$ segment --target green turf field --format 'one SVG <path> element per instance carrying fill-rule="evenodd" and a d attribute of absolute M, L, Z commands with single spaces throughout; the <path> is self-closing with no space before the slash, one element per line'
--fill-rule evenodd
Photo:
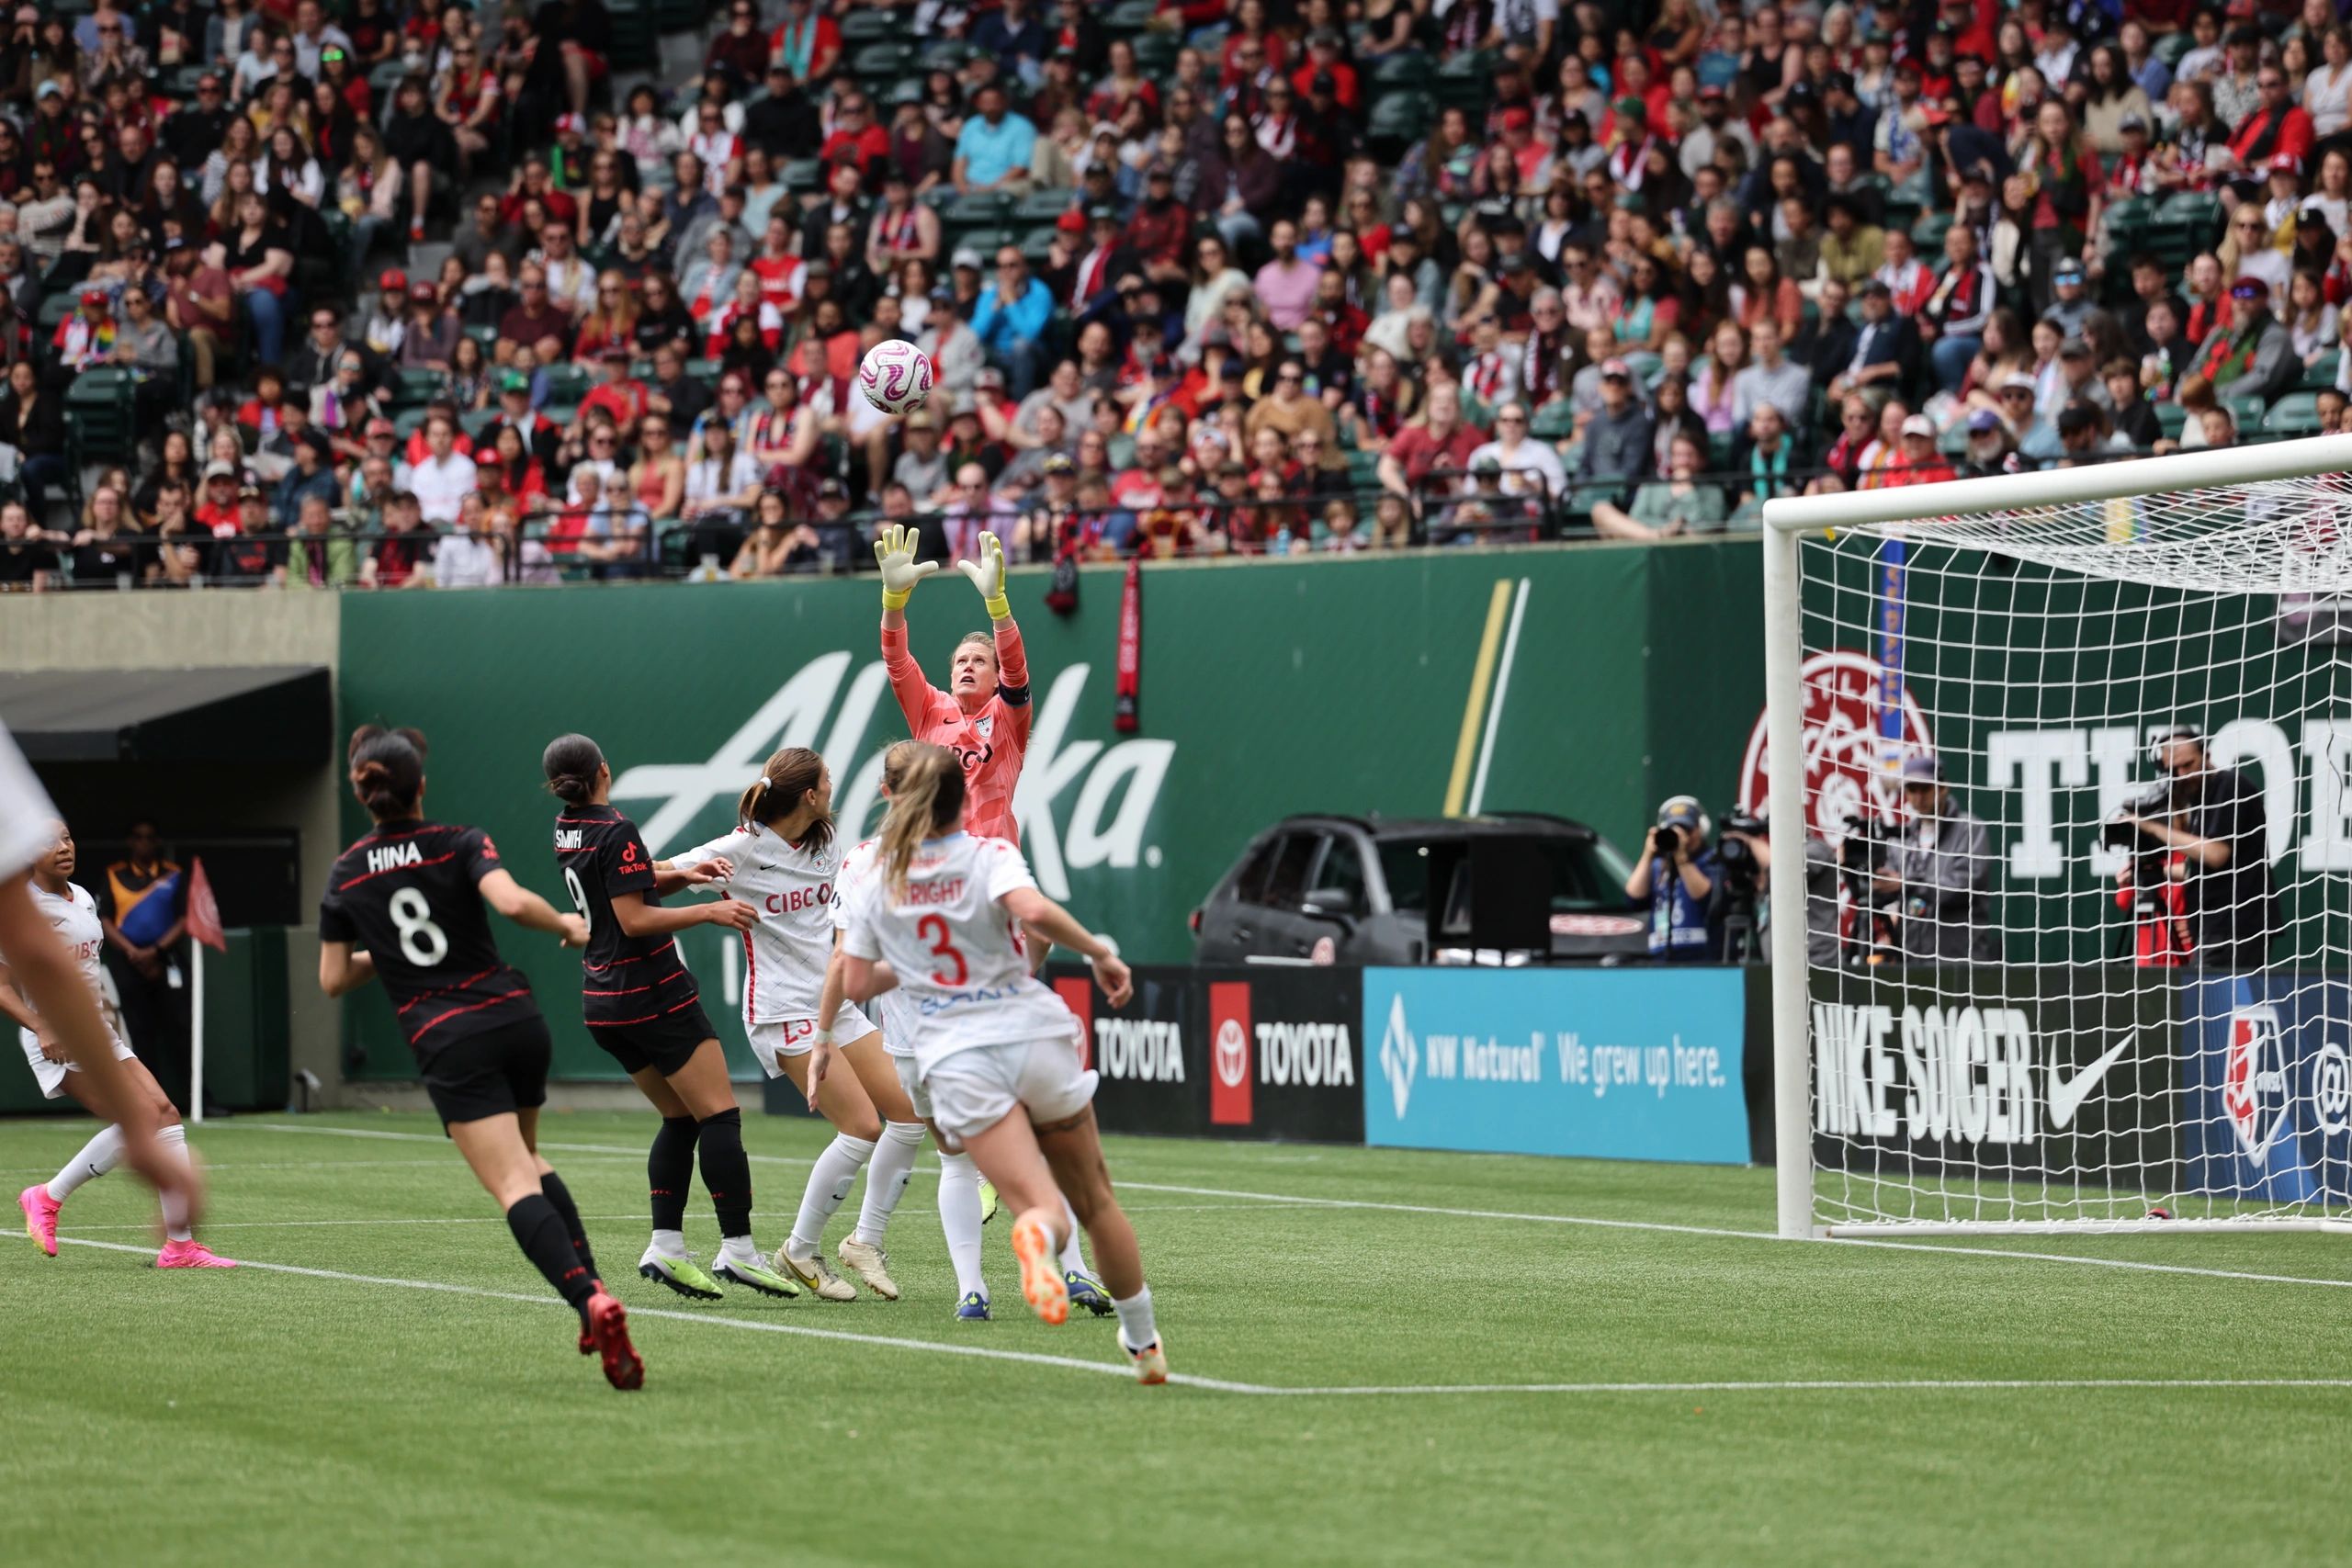
<path fill-rule="evenodd" d="M 997 1322 L 956 1325 L 927 1162 L 890 1237 L 905 1302 L 681 1303 L 632 1273 L 644 1236 L 643 1116 L 550 1116 L 543 1136 L 573 1189 L 650 1366 L 642 1393 L 616 1394 L 571 1347 L 572 1328 L 426 1117 L 246 1118 L 198 1130 L 214 1177 L 216 1248 L 296 1270 L 159 1275 L 146 1267 L 143 1196 L 120 1176 L 85 1188 L 65 1207 L 63 1235 L 141 1251 L 0 1240 L 7 1356 L 0 1376 L 0 1563 L 495 1564 L 1142 1563 L 2051 1562 L 2342 1562 L 2346 1552 L 2340 1471 L 2352 1436 L 2352 1256 L 2341 1236 L 2041 1238 L 1907 1248 L 1770 1242 L 1770 1172 L 1300 1147 L 1114 1139 L 1111 1157 L 1141 1235 L 1179 1385 L 1148 1391 L 1126 1382 L 1107 1321 L 1046 1329 L 1021 1308 L 1001 1220 L 989 1230 Z M 779 1241 L 821 1133 L 808 1122 L 750 1117 L 763 1243 Z M 0 1123 L 6 1192 L 51 1174 L 88 1122 Z M 717 1236 L 698 1200 L 688 1236 L 707 1257 Z M 2313 1386 L 2196 1387 L 2192 1382 L 2313 1379 Z"/>

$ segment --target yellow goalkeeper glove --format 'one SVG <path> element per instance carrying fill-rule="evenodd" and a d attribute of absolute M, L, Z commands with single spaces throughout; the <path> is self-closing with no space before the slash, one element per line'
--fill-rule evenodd
<path fill-rule="evenodd" d="M 937 562 L 917 562 L 914 558 L 917 536 L 914 528 L 895 525 L 886 527 L 873 547 L 883 581 L 882 601 L 886 610 L 903 610 L 918 582 L 937 569 Z"/>
<path fill-rule="evenodd" d="M 978 560 L 959 562 L 958 569 L 982 595 L 987 612 L 993 621 L 1010 619 L 1010 607 L 1005 590 L 1006 567 L 1001 539 L 993 533 L 984 532 L 979 535 L 980 552 Z"/>

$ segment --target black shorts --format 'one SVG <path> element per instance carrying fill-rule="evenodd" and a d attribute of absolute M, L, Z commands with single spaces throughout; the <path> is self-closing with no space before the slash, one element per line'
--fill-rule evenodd
<path fill-rule="evenodd" d="M 703 1041 L 717 1037 L 697 998 L 672 1011 L 640 1022 L 606 1026 L 590 1025 L 591 1037 L 630 1075 L 650 1067 L 666 1077 L 683 1069 Z"/>
<path fill-rule="evenodd" d="M 535 1016 L 444 1046 L 421 1066 L 424 1085 L 445 1126 L 544 1105 L 551 1056 L 551 1037 L 544 1019 Z"/>

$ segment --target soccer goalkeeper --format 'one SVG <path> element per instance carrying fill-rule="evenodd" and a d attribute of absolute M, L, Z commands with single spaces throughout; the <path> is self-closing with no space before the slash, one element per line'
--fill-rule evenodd
<path fill-rule="evenodd" d="M 967 780 L 966 829 L 978 836 L 1019 843 L 1013 804 L 1033 717 L 1028 673 L 1021 637 L 1006 599 L 1004 551 L 996 534 L 982 532 L 978 560 L 959 562 L 958 569 L 979 592 L 992 624 L 991 632 L 970 632 L 958 644 L 951 662 L 949 692 L 933 687 L 909 650 L 904 610 L 915 587 L 938 563 L 915 561 L 915 530 L 892 525 L 874 545 L 883 581 L 880 642 L 888 678 L 913 739 L 946 747 L 957 756 Z"/>

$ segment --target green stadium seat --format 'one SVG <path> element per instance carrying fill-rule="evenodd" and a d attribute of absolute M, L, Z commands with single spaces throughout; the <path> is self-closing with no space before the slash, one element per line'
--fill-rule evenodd
<path fill-rule="evenodd" d="M 397 410 L 423 406 L 446 390 L 448 379 L 444 372 L 427 367 L 403 367 L 393 370 L 389 382 L 390 402 Z"/>
<path fill-rule="evenodd" d="M 544 367 L 546 401 L 549 404 L 567 403 L 575 405 L 585 398 L 594 384 L 591 372 L 583 367 L 569 363 Z"/>
<path fill-rule="evenodd" d="M 2315 362 L 2305 368 L 2298 383 L 2298 389 L 2314 392 L 2335 388 L 2342 351 L 2331 350 L 2322 355 Z"/>
<path fill-rule="evenodd" d="M 1378 484 L 1379 454 L 1358 450 L 1348 452 L 1347 458 L 1351 486 L 1357 489 L 1371 489 Z"/>
<path fill-rule="evenodd" d="M 1715 473 L 1729 473 L 1732 469 L 1736 448 L 1737 433 L 1730 431 L 1710 433 L 1708 459 L 1709 470 Z"/>
<path fill-rule="evenodd" d="M 1020 242 L 1022 252 L 1034 268 L 1041 267 L 1046 260 L 1057 231 L 1053 225 L 1044 225 L 1028 230 Z"/>
<path fill-rule="evenodd" d="M 2187 411 L 2176 400 L 2169 400 L 2154 404 L 2160 430 L 2165 437 L 2177 440 L 2185 428 L 2188 417 Z"/>
<path fill-rule="evenodd" d="M 2242 434 L 2251 433 L 2262 428 L 2267 412 L 2267 403 L 2260 394 L 2245 394 L 2222 400 Z"/>
<path fill-rule="evenodd" d="M 917 52 L 913 44 L 892 40 L 859 46 L 849 58 L 852 74 L 870 92 L 880 95 L 898 80 L 916 69 Z"/>
<path fill-rule="evenodd" d="M 1435 96 L 1441 106 L 1472 109 L 1483 107 L 1493 96 L 1497 58 L 1485 51 L 1470 51 L 1447 56 L 1439 65 L 1433 76 Z"/>
<path fill-rule="evenodd" d="M 1074 191 L 1059 188 L 1040 188 L 1025 193 L 1014 206 L 1009 216 L 1023 223 L 1051 223 L 1072 207 L 1075 197 Z"/>
<path fill-rule="evenodd" d="M 776 177 L 788 192 L 796 196 L 818 194 L 823 190 L 823 167 L 820 160 L 814 158 L 803 158 L 785 161 L 776 167 Z"/>
<path fill-rule="evenodd" d="M 479 441 L 490 427 L 501 422 L 503 417 L 502 410 L 494 406 L 462 413 L 459 420 L 460 428 L 469 440 Z"/>
<path fill-rule="evenodd" d="M 840 28 L 843 44 L 851 47 L 890 39 L 896 36 L 900 22 L 894 13 L 887 9 L 868 6 L 854 8 L 840 19 Z"/>
<path fill-rule="evenodd" d="M 1157 0 L 1122 0 L 1102 15 L 1102 24 L 1106 33 L 1114 37 L 1130 37 L 1144 32 L 1150 25 L 1158 10 Z"/>
<path fill-rule="evenodd" d="M 1006 227 L 988 226 L 957 231 L 950 243 L 954 249 L 970 248 L 978 251 L 983 257 L 989 257 L 994 251 L 1008 244 L 1018 245 L 1022 240 L 1015 231 Z"/>
<path fill-rule="evenodd" d="M 1436 102 L 1428 93 L 1418 91 L 1393 92 L 1376 100 L 1372 106 L 1366 130 L 1367 140 L 1392 159 L 1426 134 L 1437 113 Z"/>
<path fill-rule="evenodd" d="M 103 367 L 80 372 L 68 386 L 63 400 L 67 427 L 68 461 L 77 469 L 96 463 L 131 461 L 136 448 L 135 395 L 136 378 L 130 370 L 115 367 Z"/>
<path fill-rule="evenodd" d="M 941 215 L 945 221 L 963 225 L 982 224 L 1000 224 L 1013 214 L 1013 197 L 1001 191 L 969 193 L 954 197 Z"/>
<path fill-rule="evenodd" d="M 1381 59 L 1374 66 L 1369 76 L 1369 83 L 1377 87 L 1417 87 L 1433 79 L 1436 70 L 1435 62 L 1428 55 L 1418 51 L 1405 51 Z"/>
<path fill-rule="evenodd" d="M 1156 80 L 1163 79 L 1171 73 L 1182 47 L 1181 40 L 1168 33 L 1148 32 L 1135 37 L 1133 44 L 1139 69 Z"/>
<path fill-rule="evenodd" d="M 1575 424 L 1573 402 L 1563 398 L 1545 402 L 1534 412 L 1530 427 L 1530 434 L 1535 439 L 1550 443 L 1565 439 L 1573 433 Z"/>
<path fill-rule="evenodd" d="M 1918 253 L 1929 257 L 1941 256 L 1945 236 L 1953 220 L 1950 214 L 1931 211 L 1922 214 L 1913 225 L 1910 232 Z"/>
<path fill-rule="evenodd" d="M 2315 392 L 2298 391 L 2286 394 L 2262 416 L 2262 429 L 2267 433 L 2288 436 L 2319 434 L 2321 426 Z"/>

